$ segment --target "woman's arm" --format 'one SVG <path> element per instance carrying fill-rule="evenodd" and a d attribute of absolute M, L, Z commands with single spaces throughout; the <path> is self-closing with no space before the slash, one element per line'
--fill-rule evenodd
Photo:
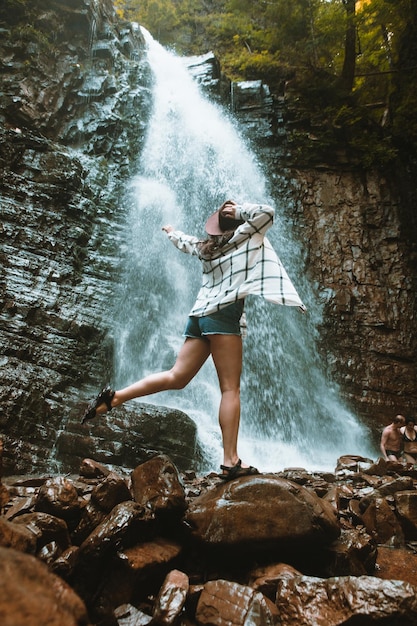
<path fill-rule="evenodd" d="M 235 219 L 242 219 L 246 222 L 237 229 L 236 234 L 252 235 L 252 234 L 257 233 L 263 236 L 269 228 L 273 225 L 275 211 L 271 206 L 262 204 L 252 204 L 246 203 L 242 205 L 237 205 L 234 207 Z"/>
<path fill-rule="evenodd" d="M 169 240 L 181 251 L 185 253 L 194 254 L 198 255 L 198 247 L 199 239 L 196 237 L 188 235 L 179 230 L 175 230 L 171 225 L 162 226 L 162 230 L 167 233 Z"/>

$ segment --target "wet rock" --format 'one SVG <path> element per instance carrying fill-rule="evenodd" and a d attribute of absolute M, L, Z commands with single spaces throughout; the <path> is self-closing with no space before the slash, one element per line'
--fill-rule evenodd
<path fill-rule="evenodd" d="M 87 560 L 102 558 L 107 553 L 121 544 L 125 539 L 128 541 L 128 536 L 135 537 L 137 542 L 141 536 L 147 536 L 147 523 L 152 519 L 152 515 L 142 507 L 133 501 L 129 501 L 118 504 L 94 530 L 85 540 L 81 545 L 79 553 L 80 559 Z"/>
<path fill-rule="evenodd" d="M 361 456 L 355 455 L 347 455 L 340 457 L 337 461 L 336 470 L 335 468 L 336 473 L 342 470 L 347 469 L 351 471 L 357 472 L 369 468 L 373 463 L 372 459 L 369 459 Z"/>
<path fill-rule="evenodd" d="M 189 588 L 189 580 L 186 574 L 178 570 L 172 570 L 165 579 L 160 589 L 155 605 L 153 616 L 153 623 L 162 626 L 170 626 L 174 624 L 180 616 L 186 600 Z"/>
<path fill-rule="evenodd" d="M 77 491 L 72 482 L 68 479 L 61 477 L 57 477 L 48 480 L 40 489 L 38 495 L 35 506 L 36 510 L 61 518 L 66 521 L 69 527 L 75 527 L 80 519 L 81 509 Z"/>
<path fill-rule="evenodd" d="M 364 528 L 342 529 L 340 537 L 331 544 L 326 550 L 327 554 L 328 563 L 325 568 L 326 572 L 326 576 L 340 576 L 349 575 L 358 576 L 374 573 L 378 550 L 376 541 L 373 535 L 368 534 Z"/>
<path fill-rule="evenodd" d="M 417 580 L 417 552 L 406 548 L 400 548 L 396 549 L 392 547 L 384 546 L 379 546 L 378 549 L 376 568 L 374 575 L 379 578 L 387 580 L 400 580 L 415 585 Z"/>
<path fill-rule="evenodd" d="M 417 539 L 417 490 L 396 492 L 395 496 L 395 501 L 396 509 L 404 529 L 405 534 L 407 539 Z"/>
<path fill-rule="evenodd" d="M 276 600 L 282 626 L 310 626 L 322 624 L 329 626 L 340 626 L 356 622 L 364 625 L 380 623 L 399 623 L 403 626 L 413 626 L 417 620 L 417 589 L 410 584 L 395 580 L 385 581 L 369 576 L 331 578 L 327 580 L 304 576 L 296 576 L 283 578 L 278 584 Z"/>
<path fill-rule="evenodd" d="M 274 619 L 266 599 L 262 594 L 249 587 L 224 580 L 208 581 L 203 588 L 198 603 L 195 617 L 198 624 L 202 626 L 226 626 L 230 625 L 237 626 L 273 626 Z"/>
<path fill-rule="evenodd" d="M 161 571 L 178 557 L 182 549 L 181 545 L 175 542 L 162 538 L 155 538 L 153 541 L 142 543 L 123 550 L 118 552 L 118 558 L 125 562 L 126 566 L 135 572 L 140 572 L 142 577 L 150 577 L 155 575 L 155 571 Z"/>
<path fill-rule="evenodd" d="M 73 424 L 60 434 L 57 441 L 57 449 L 60 457 L 67 466 L 76 471 L 83 457 L 92 457 L 101 464 L 110 462 L 120 468 L 134 468 L 140 463 L 147 461 L 158 453 L 166 453 L 182 471 L 193 466 L 201 453 L 197 440 L 197 430 L 195 422 L 182 411 L 170 408 L 134 402 L 134 410 L 128 406 L 119 407 L 110 413 L 90 422 L 83 426 Z M 83 411 L 79 406 L 78 414 L 73 416 L 78 420 Z"/>
<path fill-rule="evenodd" d="M 132 496 L 128 487 L 125 479 L 113 472 L 110 472 L 102 482 L 94 488 L 91 494 L 91 501 L 104 511 L 109 512 L 119 503 L 132 499 Z"/>
<path fill-rule="evenodd" d="M 296 171 L 292 169 L 291 197 L 297 196 L 296 208 L 290 209 L 291 219 L 309 235 L 306 243 L 308 258 L 316 260 L 311 264 L 311 275 L 320 287 L 323 306 L 323 323 L 321 327 L 321 342 L 323 349 L 331 352 L 331 373 L 341 386 L 343 395 L 355 410 L 375 430 L 375 441 L 379 440 L 381 430 L 397 413 L 414 414 L 417 385 L 416 364 L 413 355 L 416 349 L 415 336 L 415 275 L 411 278 L 408 266 L 414 254 L 408 243 L 410 237 L 414 242 L 416 234 L 410 234 L 407 203 L 394 177 L 375 170 L 367 171 L 360 182 L 354 172 L 330 164 L 321 169 Z M 286 187 L 284 180 L 277 192 Z M 287 191 L 288 207 L 290 198 Z"/>
<path fill-rule="evenodd" d="M 75 546 L 71 546 L 59 555 L 50 565 L 50 570 L 68 582 L 71 578 L 77 564 L 78 556 L 78 548 Z"/>
<path fill-rule="evenodd" d="M 90 623 L 84 603 L 68 585 L 57 576 L 48 571 L 47 567 L 36 558 L 10 549 L 0 548 L 0 614 L 2 618 L 2 626 L 15 626 L 20 623 L 29 626 L 38 626 L 43 623 L 52 626 L 86 626 Z"/>
<path fill-rule="evenodd" d="M 12 548 L 19 551 L 34 554 L 36 550 L 36 546 L 37 538 L 35 534 L 25 526 L 19 525 L 8 521 L 0 517 L 0 546 L 7 548 Z"/>
<path fill-rule="evenodd" d="M 400 546 L 404 545 L 404 535 L 398 518 L 392 510 L 385 499 L 377 498 L 370 505 L 362 515 L 362 519 L 368 532 L 375 536 L 378 543 L 382 544 Z"/>
<path fill-rule="evenodd" d="M 112 616 L 116 608 L 122 604 L 131 603 L 141 606 L 148 596 L 157 596 L 165 578 L 170 570 L 177 564 L 182 547 L 163 538 L 156 538 L 155 540 L 143 543 L 127 548 L 119 548 L 116 554 L 111 555 L 104 576 L 96 574 L 96 584 L 92 586 L 92 599 L 88 602 L 94 613 L 101 616 Z M 149 612 L 153 610 L 148 607 Z"/>
<path fill-rule="evenodd" d="M 157 514 L 168 514 L 180 516 L 184 513 L 186 506 L 184 487 L 181 483 L 177 468 L 166 455 L 158 455 L 152 459 L 136 467 L 131 475 L 133 496 L 135 501 L 142 506 L 147 508 Z"/>
<path fill-rule="evenodd" d="M 24 526 L 33 533 L 36 538 L 36 549 L 38 554 L 44 546 L 54 541 L 60 553 L 55 553 L 55 559 L 70 546 L 70 538 L 68 528 L 65 521 L 55 516 L 44 513 L 36 512 L 24 514 L 15 519 L 15 524 Z"/>
<path fill-rule="evenodd" d="M 307 542 L 325 543 L 334 540 L 339 534 L 340 530 L 333 510 L 328 504 L 306 489 L 289 481 L 270 475 L 262 475 L 251 477 L 246 477 L 221 485 L 197 498 L 191 503 L 186 514 L 186 520 L 190 525 L 195 536 L 210 545 L 269 545 L 275 548 L 279 546 L 300 545 Z"/>
<path fill-rule="evenodd" d="M 102 509 L 90 501 L 82 509 L 81 517 L 79 523 L 72 532 L 71 535 L 72 542 L 76 545 L 80 545 L 106 517 L 106 512 Z"/>
<path fill-rule="evenodd" d="M 106 476 L 110 473 L 110 470 L 104 465 L 97 462 L 92 459 L 84 458 L 80 465 L 79 473 L 81 477 L 90 478 L 98 478 Z"/>
<path fill-rule="evenodd" d="M 284 563 L 279 563 L 256 569 L 250 573 L 249 584 L 252 588 L 261 593 L 272 601 L 275 601 L 277 586 L 280 579 L 286 576 L 292 577 L 300 575 L 302 574 L 291 566 Z"/>
<path fill-rule="evenodd" d="M 138 609 L 134 606 L 130 604 L 123 604 L 115 609 L 115 616 L 117 620 L 118 626 L 146 626 L 151 622 L 152 618 Z"/>

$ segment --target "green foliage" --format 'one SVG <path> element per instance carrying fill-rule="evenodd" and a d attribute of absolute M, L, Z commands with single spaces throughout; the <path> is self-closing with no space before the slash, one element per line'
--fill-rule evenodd
<path fill-rule="evenodd" d="M 115 0 L 118 10 L 124 5 L 130 19 L 135 19 L 148 28 L 155 37 L 181 54 L 198 54 L 213 50 L 220 60 L 223 72 L 232 80 L 261 79 L 268 83 L 273 92 L 284 78 L 291 78 L 291 94 L 297 103 L 299 124 L 306 124 L 306 130 L 293 131 L 294 147 L 301 146 L 305 154 L 335 149 L 338 142 L 345 142 L 347 150 L 365 165 L 386 163 L 395 157 L 396 149 L 392 147 L 391 136 L 405 138 L 407 132 L 417 139 L 417 118 L 416 73 L 397 78 L 406 37 L 416 37 L 417 19 L 414 0 L 357 0 L 352 6 L 357 10 L 353 16 L 356 32 L 356 57 L 353 61 L 355 74 L 351 92 L 342 89 L 341 79 L 348 33 L 347 4 L 342 0 L 229 0 Z M 412 79 L 414 89 L 401 89 L 402 80 Z M 316 129 L 314 141 L 308 127 L 312 122 Z"/>

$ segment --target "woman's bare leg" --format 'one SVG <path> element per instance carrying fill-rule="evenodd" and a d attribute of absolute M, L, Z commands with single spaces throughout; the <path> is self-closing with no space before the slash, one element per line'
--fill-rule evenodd
<path fill-rule="evenodd" d="M 240 417 L 240 381 L 242 366 L 242 337 L 235 335 L 209 335 L 208 338 L 210 342 L 211 352 L 218 376 L 221 393 L 221 399 L 219 411 L 219 421 L 222 434 L 224 455 L 223 460 L 224 465 L 230 467 L 236 464 L 239 459 L 237 445 Z M 241 467 L 247 467 L 243 463 Z"/>
<path fill-rule="evenodd" d="M 127 387 L 120 390 L 116 391 L 111 403 L 113 408 L 129 400 L 172 389 L 181 389 L 187 385 L 198 372 L 210 354 L 210 345 L 208 341 L 204 339 L 200 339 L 186 338 L 173 367 L 169 370 L 149 375 Z M 101 404 L 96 410 L 97 414 L 105 413 L 107 409 L 105 404 Z"/>

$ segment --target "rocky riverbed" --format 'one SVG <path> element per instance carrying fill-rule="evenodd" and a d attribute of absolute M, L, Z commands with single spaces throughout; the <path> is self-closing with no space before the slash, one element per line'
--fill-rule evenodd
<path fill-rule="evenodd" d="M 0 612 L 3 626 L 53 624 L 61 626 L 86 624 L 131 626 L 144 624 L 296 626 L 359 624 L 417 625 L 417 519 L 417 467 L 353 456 L 340 457 L 334 472 L 310 472 L 299 467 L 225 482 L 215 473 L 199 477 L 192 471 L 180 472 L 168 456 L 159 454 L 131 470 L 116 471 L 91 459 L 84 459 L 76 475 L 6 477 L 0 485 Z"/>

